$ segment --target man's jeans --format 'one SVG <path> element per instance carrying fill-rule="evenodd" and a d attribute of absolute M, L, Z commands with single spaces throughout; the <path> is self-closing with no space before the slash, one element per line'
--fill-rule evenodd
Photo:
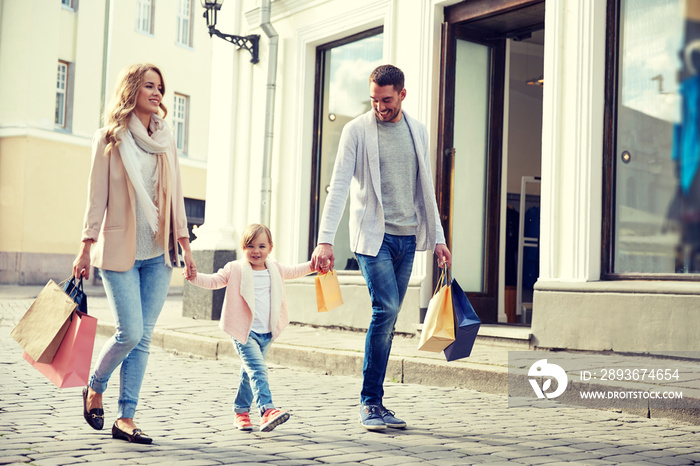
<path fill-rule="evenodd" d="M 103 393 L 114 370 L 121 364 L 120 389 L 117 418 L 133 418 L 137 404 L 149 354 L 150 344 L 155 325 L 167 296 L 173 269 L 165 264 L 163 254 L 155 258 L 144 260 L 136 260 L 134 265 L 129 271 L 121 272 L 104 270 L 100 271 L 107 297 L 114 317 L 116 332 L 106 343 L 99 356 L 89 382 L 89 386 L 98 393 Z"/>
<path fill-rule="evenodd" d="M 245 344 L 233 339 L 234 346 L 242 362 L 239 379 L 239 385 L 234 403 L 234 412 L 239 413 L 248 412 L 254 400 L 260 411 L 261 415 L 268 409 L 274 408 L 268 382 L 268 369 L 265 361 L 272 342 L 272 333 L 261 334 L 251 331 Z"/>
<path fill-rule="evenodd" d="M 381 405 L 383 396 L 383 385 L 393 338 L 395 324 L 405 295 L 412 270 L 416 244 L 416 236 L 398 236 L 385 234 L 381 248 L 376 257 L 360 254 L 356 254 L 360 269 L 367 283 L 372 304 L 373 312 L 366 338 L 363 371 L 363 385 L 361 395 L 361 404 L 366 405 Z"/>

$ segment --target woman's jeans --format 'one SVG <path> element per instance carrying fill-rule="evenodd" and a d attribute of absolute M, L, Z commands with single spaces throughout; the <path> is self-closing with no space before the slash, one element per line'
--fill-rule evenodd
<path fill-rule="evenodd" d="M 146 368 L 152 334 L 158 317 L 163 307 L 169 287 L 173 269 L 165 264 L 163 254 L 155 258 L 144 260 L 136 260 L 134 266 L 126 272 L 120 272 L 105 270 L 100 271 L 107 297 L 114 316 L 116 331 L 102 349 L 88 385 L 97 393 L 103 393 L 114 370 L 121 364 L 120 383 L 117 418 L 133 418 L 138 401 L 139 394 Z"/>
<path fill-rule="evenodd" d="M 372 304 L 373 313 L 366 337 L 361 400 L 361 405 L 382 405 L 383 385 L 393 338 L 395 324 L 405 295 L 412 270 L 416 246 L 416 236 L 398 236 L 385 234 L 381 248 L 376 257 L 360 254 L 356 254 L 360 269 L 367 283 Z"/>
<path fill-rule="evenodd" d="M 239 379 L 239 384 L 233 408 L 235 413 L 241 413 L 248 412 L 254 400 L 260 411 L 261 415 L 268 409 L 274 408 L 268 382 L 268 369 L 265 361 L 272 342 L 272 333 L 261 334 L 251 331 L 245 344 L 233 339 L 233 343 L 242 363 Z"/>

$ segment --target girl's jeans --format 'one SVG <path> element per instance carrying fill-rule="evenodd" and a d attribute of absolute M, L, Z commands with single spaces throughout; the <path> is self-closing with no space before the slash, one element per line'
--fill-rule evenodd
<path fill-rule="evenodd" d="M 401 305 L 404 299 L 412 269 L 416 246 L 416 236 L 400 236 L 385 234 L 381 248 L 376 257 L 360 254 L 356 254 L 360 269 L 367 283 L 372 304 L 372 317 L 366 336 L 361 397 L 361 405 L 382 405 L 383 385 L 393 338 L 395 325 Z"/>
<path fill-rule="evenodd" d="M 268 382 L 268 370 L 265 360 L 272 342 L 272 333 L 261 334 L 251 331 L 245 345 L 233 338 L 233 343 L 242 363 L 239 380 L 239 385 L 233 408 L 235 413 L 241 413 L 248 412 L 254 400 L 260 411 L 261 415 L 268 409 L 274 408 Z"/>
<path fill-rule="evenodd" d="M 165 264 L 163 254 L 155 258 L 144 260 L 136 260 L 134 266 L 126 272 L 120 272 L 105 270 L 100 271 L 107 297 L 114 316 L 116 331 L 102 349 L 88 385 L 97 393 L 103 393 L 114 370 L 121 364 L 120 383 L 120 392 L 118 402 L 118 418 L 133 418 L 138 401 L 141 386 L 146 368 L 152 334 L 157 320 L 167 296 L 173 269 Z"/>

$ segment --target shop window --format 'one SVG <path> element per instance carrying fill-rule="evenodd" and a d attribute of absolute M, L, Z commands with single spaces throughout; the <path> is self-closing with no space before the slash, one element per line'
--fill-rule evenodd
<path fill-rule="evenodd" d="M 642 278 L 646 276 L 675 279 L 682 278 L 699 279 L 700 270 L 700 88 L 700 2 L 681 0 L 609 0 L 609 48 L 606 108 L 605 167 L 605 222 L 603 264 L 603 278 Z"/>
<path fill-rule="evenodd" d="M 136 5 L 136 30 L 143 33 L 151 35 L 154 33 L 154 23 L 153 18 L 154 16 L 155 0 L 137 0 Z"/>
<path fill-rule="evenodd" d="M 190 239 L 192 241 L 197 238 L 192 232 L 194 228 L 197 228 L 204 223 L 205 205 L 205 201 L 189 198 L 185 198 L 185 208 L 188 224 L 188 228 Z"/>
<path fill-rule="evenodd" d="M 373 69 L 382 64 L 383 48 L 383 39 L 382 28 L 380 27 L 347 38 L 320 46 L 317 50 L 314 134 L 314 154 L 312 170 L 311 214 L 311 224 L 309 240 L 309 256 L 314 249 L 318 235 L 319 225 L 331 178 L 341 132 L 346 123 L 371 109 L 368 79 Z M 336 233 L 334 246 L 335 264 L 336 269 L 356 270 L 358 267 L 349 245 L 348 218 L 347 206 Z"/>

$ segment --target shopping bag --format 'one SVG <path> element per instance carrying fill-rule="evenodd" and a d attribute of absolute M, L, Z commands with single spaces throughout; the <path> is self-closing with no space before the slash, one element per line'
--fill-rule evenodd
<path fill-rule="evenodd" d="M 25 359 L 59 388 L 65 388 L 83 386 L 87 385 L 92 357 L 98 319 L 76 310 L 69 322 L 69 326 L 52 361 L 48 363 L 37 362 L 26 352 L 22 355 Z"/>
<path fill-rule="evenodd" d="M 423 351 L 440 352 L 453 342 L 455 338 L 454 316 L 452 304 L 451 289 L 448 278 L 449 272 L 443 269 L 435 292 L 429 303 L 425 318 L 423 324 L 418 349 Z"/>
<path fill-rule="evenodd" d="M 317 303 L 318 312 L 325 312 L 338 307 L 343 304 L 339 283 L 335 270 L 332 270 L 324 274 L 318 274 L 315 278 L 315 284 Z"/>
<path fill-rule="evenodd" d="M 451 361 L 469 356 L 473 347 L 481 322 L 474 310 L 466 295 L 453 277 L 451 284 L 451 292 L 454 311 L 455 327 L 455 341 L 443 350 L 447 361 Z"/>
<path fill-rule="evenodd" d="M 43 363 L 51 362 L 70 324 L 70 317 L 78 305 L 51 279 L 47 284 L 11 332 L 12 336 L 29 355 L 36 361 Z"/>
<path fill-rule="evenodd" d="M 83 291 L 83 278 L 81 277 L 77 285 L 75 282 L 75 278 L 71 276 L 70 280 L 64 280 L 62 288 L 65 293 L 77 304 L 76 310 L 81 311 L 79 312 L 87 313 L 87 297 Z"/>

